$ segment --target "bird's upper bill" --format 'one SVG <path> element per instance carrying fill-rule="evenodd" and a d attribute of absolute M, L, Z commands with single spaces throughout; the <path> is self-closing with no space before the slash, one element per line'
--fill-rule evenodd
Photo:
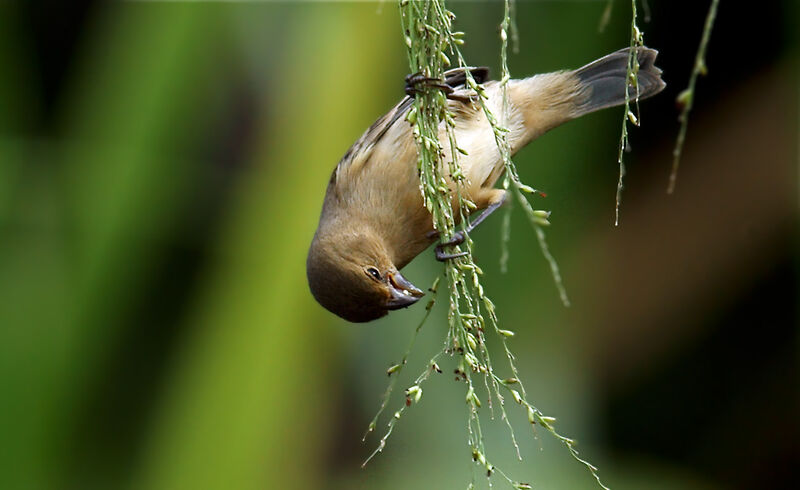
<path fill-rule="evenodd" d="M 391 298 L 387 301 L 386 305 L 388 309 L 393 310 L 407 307 L 417 302 L 425 293 L 420 290 L 407 280 L 398 272 L 388 274 L 388 281 Z"/>

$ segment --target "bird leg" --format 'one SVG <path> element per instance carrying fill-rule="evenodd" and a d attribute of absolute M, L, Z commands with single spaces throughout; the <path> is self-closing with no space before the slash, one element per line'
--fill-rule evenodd
<path fill-rule="evenodd" d="M 466 237 L 465 233 L 470 233 L 482 222 L 505 202 L 506 196 L 503 192 L 502 198 L 493 202 L 482 211 L 473 221 L 469 222 L 465 230 L 454 233 L 452 237 L 448 240 L 439 244 L 435 248 L 435 255 L 437 260 L 442 262 L 467 255 L 468 251 L 450 254 L 443 251 L 445 247 L 454 246 L 462 244 Z M 437 231 L 433 231 L 429 235 L 434 236 L 440 233 Z"/>
<path fill-rule="evenodd" d="M 425 86 L 442 90 L 448 99 L 455 100 L 465 103 L 471 102 L 471 96 L 456 94 L 454 88 L 446 83 L 440 78 L 426 77 L 423 73 L 419 72 L 414 74 L 410 74 L 405 77 L 405 93 L 412 98 L 423 91 L 418 86 Z"/>

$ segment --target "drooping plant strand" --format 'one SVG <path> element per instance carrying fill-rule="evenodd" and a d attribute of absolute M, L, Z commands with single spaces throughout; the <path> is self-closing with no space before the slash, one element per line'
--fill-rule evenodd
<path fill-rule="evenodd" d="M 709 42 L 715 19 L 719 0 L 711 0 L 708 12 L 706 18 L 702 36 L 695 59 L 694 66 L 689 80 L 688 87 L 679 94 L 677 98 L 677 102 L 682 108 L 679 118 L 681 124 L 673 153 L 673 162 L 668 185 L 667 191 L 670 195 L 674 192 L 677 179 L 677 175 L 688 126 L 689 114 L 693 105 L 696 81 L 699 75 L 706 75 L 707 69 L 705 58 L 707 46 Z"/>
<path fill-rule="evenodd" d="M 442 348 L 405 392 L 406 404 L 395 412 L 379 445 L 366 462 L 384 449 L 388 438 L 407 407 L 421 400 L 423 384 L 433 372 L 441 372 L 438 361 L 444 354 L 458 358 L 455 374 L 467 384 L 466 401 L 468 410 L 467 431 L 473 460 L 485 470 L 487 477 L 497 472 L 514 488 L 530 488 L 530 484 L 514 481 L 487 459 L 479 412 L 481 405 L 480 391 L 485 393 L 488 406 L 493 415 L 495 401 L 509 430 L 512 443 L 521 459 L 515 434 L 505 410 L 505 395 L 509 395 L 519 404 L 525 407 L 532 426 L 541 425 L 567 446 L 572 456 L 586 466 L 601 486 L 595 467 L 579 457 L 572 440 L 557 433 L 552 425 L 555 419 L 546 416 L 529 402 L 506 340 L 514 335 L 512 331 L 500 329 L 494 305 L 484 292 L 480 279 L 482 272 L 472 258 L 473 243 L 466 232 L 469 216 L 477 207 L 463 193 L 464 178 L 458 162 L 458 155 L 467 153 L 458 147 L 454 132 L 455 122 L 447 107 L 447 101 L 440 89 L 421 84 L 407 119 L 412 125 L 419 158 L 420 187 L 426 207 L 431 213 L 434 226 L 446 242 L 455 232 L 455 223 L 459 220 L 465 243 L 453 247 L 453 253 L 465 252 L 464 256 L 447 261 L 443 269 L 449 290 L 448 313 L 448 331 Z M 414 2 L 400 0 L 401 21 L 412 73 L 419 73 L 427 78 L 440 79 L 454 54 L 463 69 L 467 66 L 459 48 L 464 33 L 452 33 L 453 14 L 447 10 L 441 0 Z M 523 194 L 538 192 L 521 183 L 511 159 L 504 126 L 487 107 L 485 91 L 466 69 L 466 87 L 474 92 L 475 103 L 480 105 L 491 125 L 506 171 L 504 187 L 517 197 L 535 228 L 544 253 L 551 266 L 563 300 L 567 302 L 554 260 L 547 250 L 541 225 L 548 225 L 548 212 L 534 210 Z M 503 378 L 495 374 L 486 344 L 486 324 L 501 339 L 512 376 Z M 507 41 L 509 29 L 515 37 L 510 1 L 506 0 L 503 21 L 501 25 L 502 59 L 501 88 L 503 92 L 503 123 L 506 119 L 507 101 L 504 90 L 510 78 L 507 65 Z M 378 416 L 383 411 L 394 384 L 394 378 L 387 389 L 380 411 L 369 427 L 368 433 L 375 429 Z M 388 369 L 390 377 L 403 370 L 410 347 L 402 361 Z M 439 127 L 444 129 L 450 157 L 448 162 L 443 161 L 447 153 L 440 142 Z M 450 189 L 444 176 L 445 166 L 455 190 Z M 454 192 L 458 209 L 450 208 Z M 482 376 L 482 383 L 476 381 L 474 375 Z M 430 302 L 425 317 L 430 314 Z"/>

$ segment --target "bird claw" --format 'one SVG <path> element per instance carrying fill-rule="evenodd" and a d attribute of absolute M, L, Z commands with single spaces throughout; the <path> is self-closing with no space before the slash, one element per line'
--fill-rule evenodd
<path fill-rule="evenodd" d="M 465 230 L 456 231 L 450 239 L 437 245 L 435 249 L 436 258 L 440 261 L 444 261 L 449 260 L 467 255 L 469 252 L 461 252 L 453 254 L 448 254 L 443 251 L 444 247 L 455 246 L 463 243 L 468 233 L 472 232 L 481 222 L 505 202 L 507 194 L 504 192 L 499 199 L 491 203 L 488 207 L 483 210 L 477 218 L 469 223 Z M 430 239 L 440 236 L 440 231 L 434 230 L 425 235 Z"/>
<path fill-rule="evenodd" d="M 424 86 L 432 88 L 436 88 L 442 91 L 448 99 L 459 101 L 465 103 L 471 103 L 472 99 L 469 95 L 456 94 L 454 88 L 446 83 L 441 78 L 427 77 L 419 71 L 418 73 L 410 74 L 405 77 L 405 92 L 409 97 L 414 97 L 418 94 L 423 93 L 419 86 Z"/>
<path fill-rule="evenodd" d="M 468 255 L 468 252 L 465 251 L 457 253 L 448 253 L 444 252 L 441 245 L 435 248 L 435 256 L 438 261 L 443 262 L 450 260 Z"/>
<path fill-rule="evenodd" d="M 468 255 L 468 252 L 448 253 L 444 252 L 444 247 L 456 246 L 462 244 L 465 240 L 465 235 L 463 231 L 458 231 L 448 240 L 439 244 L 435 248 L 435 255 L 437 260 L 442 262 L 456 258 Z M 429 235 L 435 234 L 434 236 L 439 234 L 439 231 L 429 232 Z"/>
<path fill-rule="evenodd" d="M 437 245 L 440 247 L 453 246 L 462 244 L 465 240 L 465 235 L 463 231 L 458 231 L 453 234 L 453 236 L 448 240 Z"/>

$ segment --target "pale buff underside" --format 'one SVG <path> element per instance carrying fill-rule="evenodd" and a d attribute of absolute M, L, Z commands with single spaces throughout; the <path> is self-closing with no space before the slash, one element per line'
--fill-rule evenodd
<path fill-rule="evenodd" d="M 334 188 L 329 190 L 323 213 L 336 213 L 328 223 L 353 229 L 354 234 L 361 223 L 380 228 L 387 244 L 405 244 L 399 250 L 394 246 L 387 246 L 393 253 L 392 259 L 399 270 L 435 240 L 426 236 L 433 228 L 430 215 L 423 205 L 418 179 L 416 149 L 409 123 L 400 117 L 373 146 L 360 149 L 348 162 L 344 162 L 336 169 Z M 508 130 L 508 140 L 512 154 L 546 131 L 574 117 L 587 95 L 581 92 L 577 79 L 567 72 L 556 72 L 508 82 L 508 114 L 503 114 L 502 94 L 498 82 L 484 84 L 488 95 L 487 106 Z M 481 209 L 503 196 L 501 191 L 492 188 L 505 169 L 492 130 L 480 105 L 449 101 L 456 120 L 455 135 L 458 146 L 466 150 L 467 155 L 457 154 L 458 161 L 467 180 L 464 189 L 465 195 Z M 450 145 L 442 124 L 440 138 L 445 155 L 445 168 L 451 157 Z M 443 172 L 450 186 L 454 188 L 448 172 Z"/>

